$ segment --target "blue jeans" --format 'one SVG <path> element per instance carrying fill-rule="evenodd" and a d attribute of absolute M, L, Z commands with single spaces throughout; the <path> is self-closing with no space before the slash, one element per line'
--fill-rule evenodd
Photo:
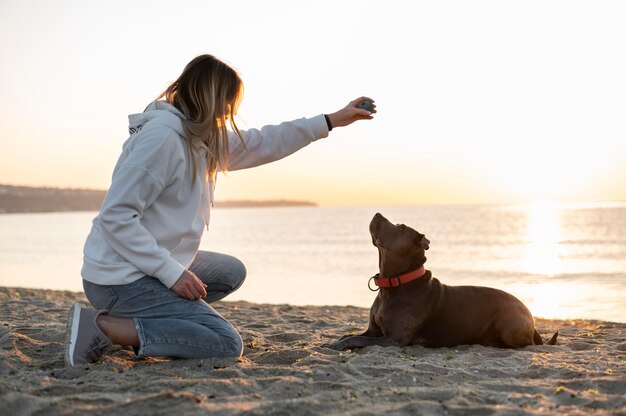
<path fill-rule="evenodd" d="M 97 309 L 107 310 L 111 316 L 133 318 L 140 343 L 137 353 L 138 357 L 155 356 L 166 356 L 184 358 L 239 357 L 243 350 L 242 339 L 233 326 L 208 304 L 221 299 L 241 287 L 246 275 L 245 266 L 236 258 L 223 254 L 199 251 L 189 269 L 199 277 L 207 286 L 207 295 L 205 299 L 191 301 L 181 297 L 161 283 L 158 279 L 147 276 L 126 285 L 99 285 L 83 280 L 84 291 L 91 304 Z"/>

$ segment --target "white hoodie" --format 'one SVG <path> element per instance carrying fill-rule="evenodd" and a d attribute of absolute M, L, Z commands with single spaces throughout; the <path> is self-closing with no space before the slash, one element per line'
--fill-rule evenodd
<path fill-rule="evenodd" d="M 157 278 L 167 287 L 171 287 L 193 260 L 197 252 L 204 229 L 208 224 L 214 184 L 207 181 L 203 173 L 206 169 L 203 149 L 193 148 L 201 167 L 194 173 L 188 158 L 187 143 L 183 136 L 182 113 L 173 106 L 163 101 L 155 101 L 142 113 L 129 115 L 131 137 L 124 143 L 122 153 L 114 169 L 111 184 L 84 246 L 84 260 L 81 273 L 84 280 L 103 285 L 120 285 L 130 283 L 147 275 Z M 278 160 L 295 152 L 312 142 L 328 135 L 328 128 L 324 116 L 320 115 L 309 119 L 304 118 L 280 124 L 242 132 L 246 149 L 235 134 L 230 132 L 229 141 L 230 157 L 228 170 L 245 169 Z M 192 175 L 197 176 L 192 186 Z"/>

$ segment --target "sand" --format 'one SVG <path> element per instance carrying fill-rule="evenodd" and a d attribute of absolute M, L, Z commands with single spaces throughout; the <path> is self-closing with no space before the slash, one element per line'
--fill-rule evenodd
<path fill-rule="evenodd" d="M 214 306 L 240 330 L 245 344 L 244 357 L 236 359 L 171 360 L 167 359 L 136 359 L 130 350 L 118 347 L 100 363 L 66 368 L 63 361 L 66 316 L 69 306 L 76 301 L 87 301 L 82 293 L 0 287 L 0 415 L 185 415 L 208 414 L 334 415 L 394 415 L 587 414 L 626 414 L 626 324 L 580 320 L 569 321 L 537 319 L 537 326 L 544 339 L 558 329 L 560 336 L 557 346 L 533 346 L 518 350 L 507 350 L 475 346 L 435 349 L 419 347 L 369 347 L 351 352 L 338 352 L 320 346 L 347 332 L 363 331 L 367 325 L 367 308 L 265 305 L 242 302 L 219 302 Z"/>

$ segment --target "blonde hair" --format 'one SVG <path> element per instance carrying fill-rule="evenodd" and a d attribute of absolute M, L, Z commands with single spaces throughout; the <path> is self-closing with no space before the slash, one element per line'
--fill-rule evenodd
<path fill-rule="evenodd" d="M 234 120 L 240 102 L 243 95 L 243 82 L 237 72 L 229 66 L 213 56 L 208 54 L 198 56 L 188 63 L 181 74 L 158 98 L 165 97 L 166 101 L 180 110 L 186 117 L 183 123 L 193 171 L 197 171 L 197 162 L 192 151 L 193 147 L 205 148 L 206 154 L 206 162 L 208 179 L 214 180 L 217 173 L 226 171 L 228 167 L 229 151 L 229 145 L 227 127 L 227 119 L 233 131 L 243 143 L 243 138 Z M 193 177 L 195 182 L 195 173 Z"/>

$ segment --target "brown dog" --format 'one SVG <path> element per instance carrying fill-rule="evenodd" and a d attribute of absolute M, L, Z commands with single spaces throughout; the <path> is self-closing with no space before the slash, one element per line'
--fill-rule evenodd
<path fill-rule="evenodd" d="M 379 250 L 379 274 L 372 278 L 380 290 L 371 308 L 369 327 L 362 335 L 346 335 L 328 347 L 341 350 L 375 345 L 386 346 L 422 345 L 429 347 L 449 347 L 465 344 L 479 344 L 492 347 L 513 348 L 544 344 L 535 328 L 532 315 L 522 302 L 510 294 L 493 288 L 470 286 L 448 286 L 441 283 L 422 267 L 426 260 L 425 253 L 430 243 L 424 235 L 402 224 L 394 225 L 377 212 L 369 225 L 373 243 Z M 548 344 L 556 344 L 558 332 L 553 335 Z"/>

